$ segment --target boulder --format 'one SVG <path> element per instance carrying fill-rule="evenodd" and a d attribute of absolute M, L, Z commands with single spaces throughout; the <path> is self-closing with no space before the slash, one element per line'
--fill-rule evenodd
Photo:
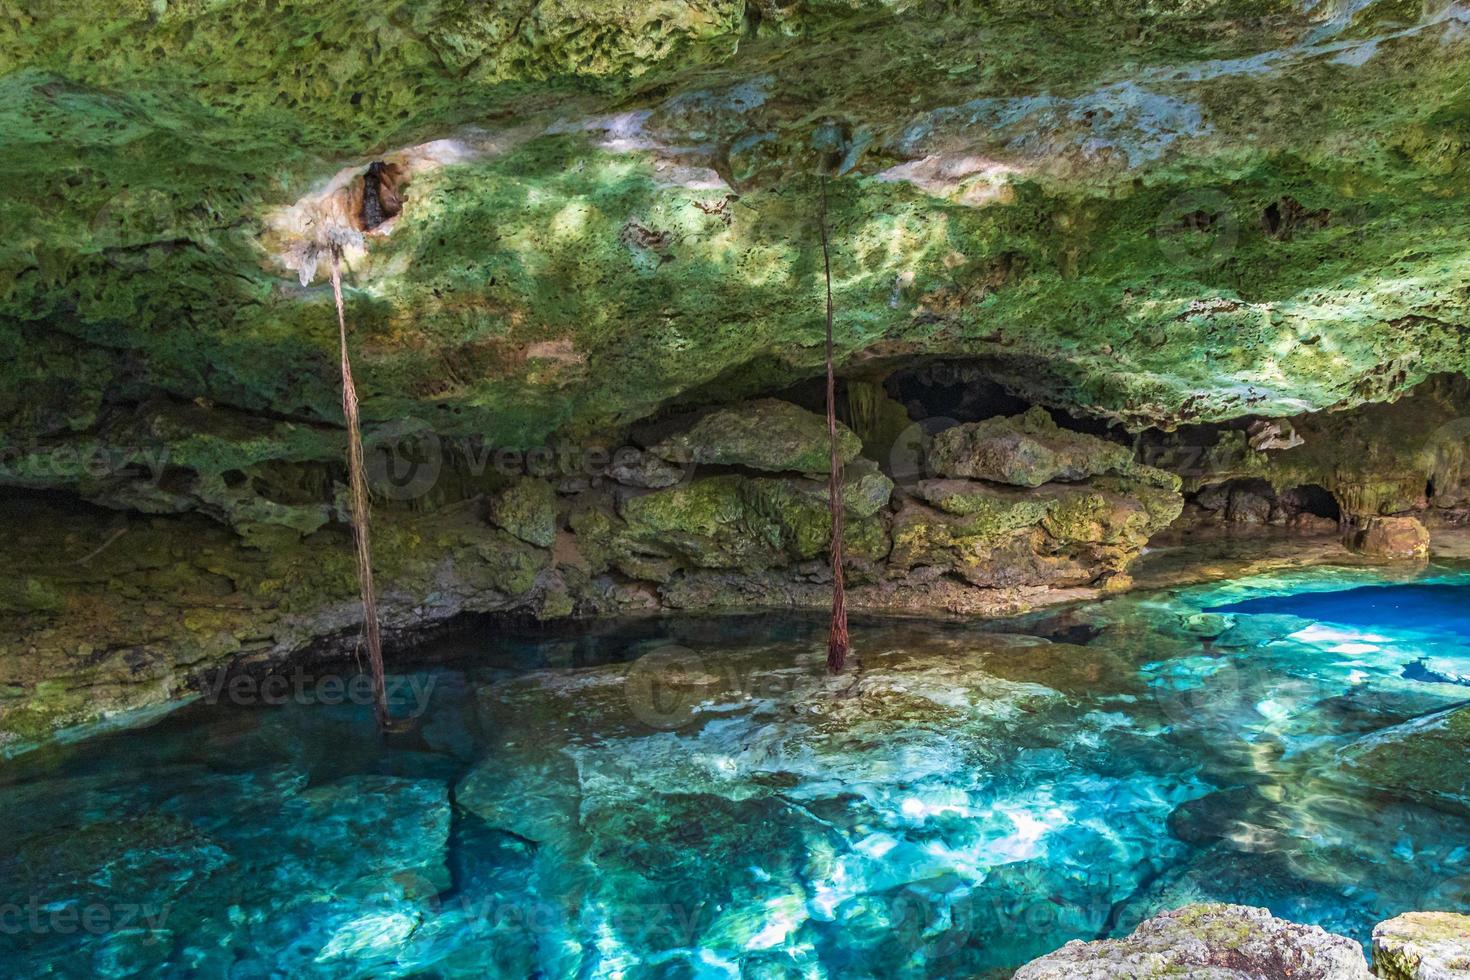
<path fill-rule="evenodd" d="M 930 479 L 919 482 L 913 491 L 917 496 L 946 513 L 971 519 L 972 526 L 998 535 L 1037 524 L 1049 513 L 1051 502 L 1045 495 L 1001 488 L 993 485 L 965 479 Z"/>
<path fill-rule="evenodd" d="M 1237 787 L 1232 789 L 1218 790 L 1183 803 L 1170 813 L 1167 824 L 1169 831 L 1176 839 L 1193 844 L 1206 844 L 1235 835 L 1255 820 L 1265 804 L 1261 794 L 1251 787 Z"/>
<path fill-rule="evenodd" d="M 555 498 L 553 486 L 544 480 L 524 477 L 493 497 L 489 505 L 490 521 L 523 541 L 544 548 L 550 548 L 554 544 L 556 531 L 555 520 Z"/>
<path fill-rule="evenodd" d="M 1467 980 L 1470 976 L 1470 916 L 1446 912 L 1410 912 L 1378 924 L 1372 934 L 1374 968 L 1381 980 Z"/>
<path fill-rule="evenodd" d="M 1056 951 L 1031 962 L 1015 973 L 1014 980 L 1113 980 L 1119 978 L 1177 977 L 1181 980 L 1259 980 L 1264 977 L 1289 977 L 1295 980 L 1372 980 L 1361 947 L 1349 938 L 1274 918 L 1267 909 L 1223 904 L 1203 904 L 1183 907 L 1146 920 L 1125 939 L 1085 942 L 1074 940 Z"/>
<path fill-rule="evenodd" d="M 623 528 L 609 528 L 614 537 L 609 547 L 613 554 L 675 558 L 691 568 L 733 568 L 755 571 L 824 555 L 832 533 L 824 482 L 794 478 L 766 478 L 727 474 L 706 478 L 625 500 L 622 507 Z M 888 533 L 881 512 L 892 486 L 884 476 L 855 468 L 843 490 L 847 507 L 844 540 L 850 558 L 881 560 L 889 551 Z"/>
<path fill-rule="evenodd" d="M 778 399 L 762 399 L 713 411 L 703 416 L 684 432 L 665 438 L 651 449 L 655 455 L 673 462 L 740 466 L 775 472 L 824 473 L 829 470 L 829 440 L 825 417 Z M 839 453 L 844 464 L 858 457 L 862 447 L 861 441 L 849 428 L 838 423 Z"/>
<path fill-rule="evenodd" d="M 1270 522 L 1273 506 L 1273 498 L 1266 493 L 1242 487 L 1236 487 L 1230 493 L 1225 515 L 1228 522 L 1240 524 L 1265 524 Z"/>
<path fill-rule="evenodd" d="M 685 468 L 672 464 L 649 453 L 626 447 L 616 452 L 607 474 L 612 480 L 627 486 L 649 489 L 660 489 L 675 485 L 683 480 L 686 474 Z"/>
<path fill-rule="evenodd" d="M 1351 532 L 1347 543 L 1352 550 L 1365 556 L 1394 559 L 1424 558 L 1428 555 L 1429 533 L 1417 519 L 1412 517 L 1385 517 L 1373 516 L 1365 519 L 1355 531 Z"/>
<path fill-rule="evenodd" d="M 1085 434 L 1060 429 L 1043 407 L 1034 407 L 1024 414 L 1011 417 L 998 416 L 981 422 L 958 425 L 936 434 L 929 451 L 928 469 L 935 476 L 979 479 L 1032 488 L 1056 480 L 1073 482 L 1110 472 L 1129 473 L 1138 467 L 1129 448 Z"/>

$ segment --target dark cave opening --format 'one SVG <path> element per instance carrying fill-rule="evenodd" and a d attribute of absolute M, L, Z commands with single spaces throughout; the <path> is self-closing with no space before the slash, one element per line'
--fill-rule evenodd
<path fill-rule="evenodd" d="M 967 372 L 957 366 L 944 363 L 934 363 L 896 371 L 887 378 L 883 386 L 888 396 L 904 406 L 910 417 L 916 419 L 947 417 L 960 422 L 978 421 L 999 415 L 1015 415 L 1032 408 L 1032 403 L 1015 395 L 994 381 Z"/>
<path fill-rule="evenodd" d="M 1304 513 L 1341 522 L 1342 517 L 1340 505 L 1334 495 L 1324 487 L 1318 484 L 1305 484 L 1282 492 L 1281 497 L 1291 496 L 1295 503 L 1299 513 Z"/>
<path fill-rule="evenodd" d="M 1234 525 L 1259 525 L 1290 526 L 1315 531 L 1328 529 L 1324 522 L 1340 525 L 1342 518 L 1341 507 L 1335 496 L 1323 486 L 1316 484 L 1304 484 L 1278 490 L 1265 480 L 1251 477 L 1230 479 L 1204 486 L 1189 496 L 1189 502 L 1208 520 Z"/>
<path fill-rule="evenodd" d="M 967 361 L 934 360 L 903 367 L 869 380 L 838 377 L 836 389 L 839 419 L 861 434 L 870 422 L 861 417 L 864 411 L 876 411 L 891 424 L 902 415 L 906 424 L 919 423 L 931 434 L 954 424 L 976 422 L 996 417 L 1019 415 L 1038 405 L 995 380 L 983 367 Z M 1073 415 L 1052 406 L 1044 406 L 1059 427 L 1129 445 L 1127 435 L 1106 420 Z M 817 413 L 825 411 L 825 376 L 815 376 L 769 393 L 769 397 L 780 398 Z M 873 401 L 882 401 L 881 407 L 873 407 Z"/>

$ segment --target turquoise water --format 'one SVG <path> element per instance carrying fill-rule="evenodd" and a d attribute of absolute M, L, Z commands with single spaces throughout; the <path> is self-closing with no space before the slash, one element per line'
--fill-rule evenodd
<path fill-rule="evenodd" d="M 416 718 L 412 729 L 382 742 L 344 677 L 297 674 L 270 688 L 242 684 L 141 729 L 50 748 L 0 765 L 0 973 L 16 976 L 381 977 L 996 977 L 1070 939 L 1125 933 L 1153 912 L 1203 898 L 1243 902 L 1366 940 L 1371 924 L 1410 908 L 1470 909 L 1470 811 L 1370 788 L 1338 765 L 1338 753 L 1373 733 L 1466 700 L 1470 655 L 1459 611 L 1470 601 L 1470 572 L 1440 567 L 1422 582 L 1386 583 L 1369 571 L 1323 570 L 1119 598 L 1000 624 L 855 621 L 860 667 L 833 681 L 824 675 L 821 620 L 780 615 L 640 622 L 579 634 L 490 631 L 441 643 L 395 682 L 398 712 Z"/>

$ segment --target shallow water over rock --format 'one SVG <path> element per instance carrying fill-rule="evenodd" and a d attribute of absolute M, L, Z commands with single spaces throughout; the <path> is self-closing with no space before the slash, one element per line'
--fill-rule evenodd
<path fill-rule="evenodd" d="M 1411 908 L 1470 909 L 1470 803 L 1442 784 L 1427 793 L 1383 762 L 1383 746 L 1435 729 L 1434 753 L 1457 728 L 1422 720 L 1465 701 L 1470 657 L 1463 634 L 1421 615 L 1408 621 L 1310 618 L 1334 590 L 1389 584 L 1373 570 L 1318 569 L 1119 598 L 1003 623 L 854 621 L 858 665 L 834 680 L 825 674 L 822 622 L 788 615 L 645 621 L 581 635 L 496 632 L 446 643 L 396 688 L 414 730 L 379 741 L 370 712 L 323 676 L 192 705 L 145 729 L 42 750 L 0 766 L 0 959 L 19 974 L 210 976 L 804 977 L 1001 975 L 1071 939 L 1123 935 L 1155 912 L 1200 899 L 1245 903 L 1366 941 L 1372 924 Z M 1413 587 L 1470 601 L 1470 569 L 1437 566 Z M 1300 605 L 1233 603 L 1310 592 Z"/>

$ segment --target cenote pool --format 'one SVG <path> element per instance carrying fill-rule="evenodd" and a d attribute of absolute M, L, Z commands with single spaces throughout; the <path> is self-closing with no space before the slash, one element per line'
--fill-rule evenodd
<path fill-rule="evenodd" d="M 1423 793 L 1381 748 L 1470 697 L 1464 609 L 1470 606 L 1470 570 L 1439 565 L 1418 581 L 1390 584 L 1369 571 L 1317 570 L 1124 597 L 999 624 L 854 621 L 860 667 L 833 681 L 822 670 L 824 624 L 818 617 L 762 616 L 640 622 L 578 635 L 497 630 L 443 642 L 395 683 L 399 712 L 417 715 L 414 730 L 380 742 L 370 713 L 318 673 L 193 704 L 145 728 L 37 751 L 0 764 L 0 971 L 13 975 L 264 977 L 997 977 L 1071 939 L 1126 933 L 1145 916 L 1195 900 L 1239 901 L 1365 940 L 1373 923 L 1411 908 L 1470 908 L 1470 815 L 1452 795 Z"/>

